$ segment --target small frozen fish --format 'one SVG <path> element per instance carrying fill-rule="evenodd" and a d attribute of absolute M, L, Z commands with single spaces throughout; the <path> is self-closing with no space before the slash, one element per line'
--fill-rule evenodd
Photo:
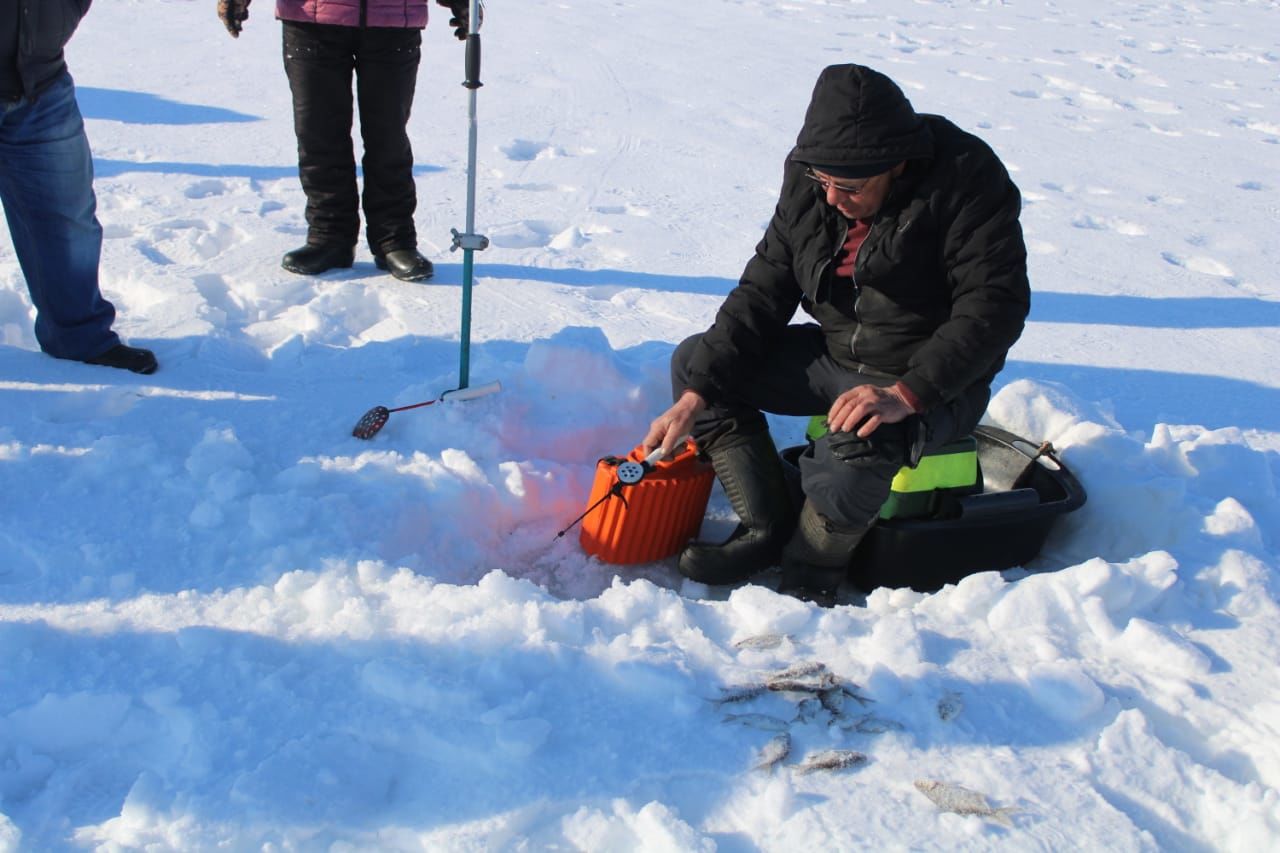
<path fill-rule="evenodd" d="M 757 763 L 753 766 L 753 770 L 765 770 L 771 772 L 775 766 L 785 760 L 790 754 L 792 747 L 792 741 L 790 735 L 786 733 L 779 733 L 772 738 L 762 749 L 758 757 Z"/>
<path fill-rule="evenodd" d="M 771 679 L 765 682 L 765 687 L 769 690 L 775 692 L 791 692 L 817 694 L 830 689 L 836 684 L 836 678 L 829 673 L 824 673 L 816 679 L 805 680 L 801 679 Z"/>
<path fill-rule="evenodd" d="M 846 684 L 832 687 L 823 690 L 818 693 L 818 697 L 825 708 L 835 716 L 839 716 L 844 712 L 846 699 L 852 699 L 863 706 L 875 701 L 856 692 L 857 685 L 850 685 Z"/>
<path fill-rule="evenodd" d="M 833 720 L 843 718 L 844 714 L 844 701 L 845 697 L 842 689 L 838 688 L 833 688 L 819 692 L 815 698 L 820 704 L 831 716 Z"/>
<path fill-rule="evenodd" d="M 756 698 L 765 693 L 766 689 L 764 685 L 743 685 L 735 687 L 721 687 L 721 694 L 718 698 L 711 700 L 716 705 L 722 707 L 726 705 L 746 702 Z"/>
<path fill-rule="evenodd" d="M 766 681 L 787 681 L 801 679 L 811 676 L 825 673 L 829 670 L 825 664 L 817 661 L 804 661 L 782 670 L 767 675 Z"/>
<path fill-rule="evenodd" d="M 941 810 L 965 816 L 972 815 L 990 818 L 1006 826 L 1013 826 L 1009 815 L 1017 811 L 1013 807 L 999 808 L 992 808 L 983 794 L 960 786 L 936 780 L 916 780 L 913 785 Z"/>
<path fill-rule="evenodd" d="M 853 721 L 849 727 L 860 733 L 873 735 L 885 733 L 891 731 L 898 731 L 904 728 L 902 724 L 896 721 L 875 716 L 867 713 Z"/>
<path fill-rule="evenodd" d="M 832 749 L 820 752 L 808 757 L 802 764 L 798 765 L 797 770 L 800 774 L 808 774 L 821 770 L 834 771 L 863 765 L 868 761 L 868 757 L 863 753 L 851 750 Z"/>
<path fill-rule="evenodd" d="M 820 701 L 814 697 L 809 697 L 798 703 L 796 707 L 796 714 L 794 721 L 804 724 L 812 721 L 823 711 L 823 707 Z"/>
<path fill-rule="evenodd" d="M 758 713 L 747 713 L 745 714 L 728 714 L 723 717 L 725 722 L 731 722 L 766 731 L 783 732 L 789 730 L 789 722 L 776 717 Z"/>
<path fill-rule="evenodd" d="M 948 722 L 957 717 L 962 711 L 964 706 L 960 695 L 953 692 L 946 692 L 939 700 L 937 704 L 937 712 L 941 721 Z"/>
<path fill-rule="evenodd" d="M 782 644 L 785 640 L 790 639 L 790 635 L 782 634 L 767 633 L 748 637 L 735 642 L 733 646 L 738 649 L 765 650 L 776 648 Z"/>

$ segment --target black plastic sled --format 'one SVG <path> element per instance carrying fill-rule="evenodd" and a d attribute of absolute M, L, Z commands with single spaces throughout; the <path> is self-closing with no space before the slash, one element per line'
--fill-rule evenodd
<path fill-rule="evenodd" d="M 977 572 L 1021 567 L 1037 556 L 1057 519 L 1081 507 L 1087 499 L 1081 483 L 1051 450 L 1042 453 L 1040 446 L 997 427 L 981 425 L 974 430 L 981 490 L 975 493 L 951 495 L 939 503 L 935 516 L 919 518 L 880 518 L 852 554 L 848 580 L 864 592 L 880 587 L 907 587 L 928 593 Z M 799 458 L 806 446 L 798 445 L 779 452 L 794 490 L 799 494 Z"/>

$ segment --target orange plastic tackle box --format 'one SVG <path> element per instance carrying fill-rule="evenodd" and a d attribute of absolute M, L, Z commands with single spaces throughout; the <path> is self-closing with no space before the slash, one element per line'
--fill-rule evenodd
<path fill-rule="evenodd" d="M 606 457 L 598 461 L 594 482 L 587 506 L 594 507 L 583 519 L 579 542 L 586 552 L 610 564 L 635 564 L 655 561 L 675 555 L 697 534 L 702 523 L 714 478 L 713 467 L 698 458 L 692 440 L 672 458 L 651 463 L 645 462 L 644 448 L 638 445 L 626 458 Z"/>

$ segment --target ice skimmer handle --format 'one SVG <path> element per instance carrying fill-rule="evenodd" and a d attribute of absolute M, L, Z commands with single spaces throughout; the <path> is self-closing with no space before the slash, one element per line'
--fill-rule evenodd
<path fill-rule="evenodd" d="M 666 454 L 662 447 L 659 446 L 649 453 L 643 461 L 645 465 L 653 465 L 665 458 Z M 676 442 L 676 448 L 683 448 L 691 437 L 691 435 L 685 435 Z"/>

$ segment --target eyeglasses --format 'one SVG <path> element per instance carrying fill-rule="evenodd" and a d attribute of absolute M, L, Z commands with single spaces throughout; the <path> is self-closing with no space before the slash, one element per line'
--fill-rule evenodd
<path fill-rule="evenodd" d="M 815 173 L 812 168 L 807 168 L 804 173 L 806 177 L 816 183 L 826 192 L 833 189 L 841 193 L 857 196 L 861 194 L 872 179 L 865 180 L 855 185 L 847 184 L 822 177 Z"/>

